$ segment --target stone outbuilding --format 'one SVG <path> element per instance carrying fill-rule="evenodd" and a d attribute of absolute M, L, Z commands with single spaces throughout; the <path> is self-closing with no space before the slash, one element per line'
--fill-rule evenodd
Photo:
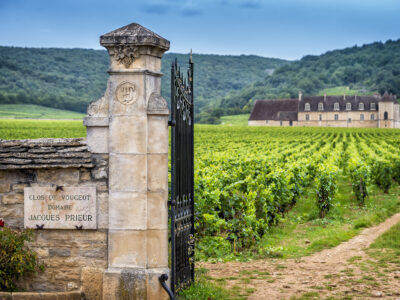
<path fill-rule="evenodd" d="M 248 122 L 248 126 L 306 126 L 329 127 L 358 127 L 381 128 L 400 128 L 400 106 L 395 96 L 387 93 L 382 96 L 378 95 L 368 96 L 326 96 L 303 96 L 299 92 L 299 99 L 256 100 Z"/>

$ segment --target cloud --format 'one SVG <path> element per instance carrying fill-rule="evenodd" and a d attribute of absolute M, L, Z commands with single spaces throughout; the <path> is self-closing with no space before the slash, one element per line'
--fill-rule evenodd
<path fill-rule="evenodd" d="M 243 8 L 256 9 L 261 8 L 261 3 L 259 1 L 253 0 L 244 0 L 239 3 L 239 6 Z"/>
<path fill-rule="evenodd" d="M 183 8 L 179 11 L 180 15 L 185 16 L 191 17 L 192 16 L 200 15 L 204 12 L 199 8 L 193 7 L 186 7 L 188 8 Z"/>
<path fill-rule="evenodd" d="M 202 7 L 209 7 L 210 5 L 207 0 L 203 0 L 199 2 L 198 0 L 174 0 L 177 2 L 175 6 L 178 9 L 176 11 L 179 15 L 188 17 L 195 16 L 203 14 L 203 10 Z"/>
<path fill-rule="evenodd" d="M 140 6 L 141 11 L 148 14 L 163 15 L 167 14 L 170 11 L 171 7 L 170 5 L 162 3 L 148 3 Z"/>
<path fill-rule="evenodd" d="M 186 2 L 182 0 L 166 1 L 160 0 L 156 2 L 155 1 L 151 1 L 140 6 L 141 11 L 147 14 L 162 15 L 166 15 L 174 12 L 180 15 L 189 17 L 199 15 L 203 13 L 203 10 L 199 7 L 195 1 Z"/>
<path fill-rule="evenodd" d="M 227 6 L 243 8 L 254 9 L 258 9 L 262 7 L 264 3 L 263 4 L 263 0 L 217 0 L 217 2 L 219 5 L 223 6 Z"/>

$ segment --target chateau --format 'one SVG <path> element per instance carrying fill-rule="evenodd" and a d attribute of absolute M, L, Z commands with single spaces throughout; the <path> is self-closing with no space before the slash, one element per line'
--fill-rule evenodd
<path fill-rule="evenodd" d="M 396 96 L 386 93 L 382 96 L 378 95 L 370 96 L 326 96 L 307 96 L 303 97 L 300 91 L 298 99 L 289 99 L 257 100 L 255 103 L 248 121 L 248 126 L 308 126 L 331 127 L 348 127 L 391 128 L 400 128 L 400 106 L 397 101 Z"/>

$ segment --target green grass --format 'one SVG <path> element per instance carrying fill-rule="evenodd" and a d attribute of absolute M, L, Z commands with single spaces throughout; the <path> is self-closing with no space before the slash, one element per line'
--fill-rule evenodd
<path fill-rule="evenodd" d="M 325 219 L 318 219 L 318 211 L 315 204 L 315 191 L 311 188 L 303 195 L 294 207 L 282 221 L 276 226 L 271 228 L 258 245 L 258 252 L 261 257 L 272 257 L 295 258 L 311 254 L 324 249 L 334 247 L 358 234 L 362 228 L 371 226 L 377 224 L 396 212 L 400 211 L 400 188 L 397 184 L 392 187 L 389 194 L 385 194 L 373 186 L 368 197 L 364 207 L 360 207 L 357 202 L 351 194 L 351 187 L 346 177 L 342 177 L 339 181 L 339 189 L 333 203 L 333 207 L 330 211 Z"/>
<path fill-rule="evenodd" d="M 355 89 L 353 90 L 348 87 L 344 86 L 338 86 L 336 87 L 323 89 L 316 95 L 321 96 L 322 96 L 326 93 L 328 95 L 338 95 L 343 96 L 344 94 L 349 95 L 371 95 L 374 93 L 372 92 L 359 90 Z"/>
<path fill-rule="evenodd" d="M 85 116 L 84 114 L 71 111 L 64 110 L 46 107 L 37 105 L 25 104 L 0 104 L 0 118 L 5 118 L 28 119 L 81 119 Z"/>
<path fill-rule="evenodd" d="M 317 292 L 307 292 L 302 295 L 303 296 L 297 297 L 296 298 L 295 296 L 289 299 L 293 300 L 307 300 L 316 299 L 320 299 L 319 293 Z"/>
<path fill-rule="evenodd" d="M 222 287 L 209 281 L 197 278 L 196 283 L 191 286 L 183 291 L 181 293 L 176 299 L 183 300 L 190 300 L 209 299 L 209 298 L 217 300 L 232 299 L 228 291 Z"/>
<path fill-rule="evenodd" d="M 196 270 L 196 279 L 195 283 L 188 288 L 179 293 L 177 297 L 178 300 L 206 300 L 210 299 L 215 300 L 242 300 L 246 299 L 246 295 L 248 295 L 254 292 L 254 289 L 247 288 L 247 289 L 240 286 L 236 286 L 229 290 L 224 287 L 227 281 L 215 279 L 214 281 L 212 277 L 207 276 L 208 270 L 201 268 Z"/>
<path fill-rule="evenodd" d="M 372 290 L 372 289 L 384 292 L 386 294 L 392 293 L 391 282 L 396 281 L 399 279 L 398 273 L 400 269 L 400 223 L 393 226 L 373 242 L 368 249 L 364 250 L 367 255 L 365 258 L 358 256 L 353 257 L 347 261 L 360 271 L 358 275 L 353 273 L 353 268 L 347 268 L 341 271 L 342 275 L 353 276 L 352 279 L 347 278 L 347 282 L 350 284 L 357 284 L 356 290 L 360 290 L 368 296 Z M 359 296 L 357 293 L 353 296 Z"/>
<path fill-rule="evenodd" d="M 239 114 L 241 115 L 237 115 L 223 116 L 221 118 L 221 123 L 222 125 L 235 126 L 242 125 L 244 126 L 248 124 L 249 114 Z"/>
<path fill-rule="evenodd" d="M 314 204 L 315 199 L 312 188 L 299 201 L 287 217 L 276 227 L 272 229 L 259 246 L 269 247 L 269 251 L 280 251 L 283 257 L 300 257 L 326 248 L 333 247 L 359 233 L 364 226 L 372 226 L 382 221 L 394 213 L 400 210 L 400 187 L 396 185 L 392 187 L 389 194 L 385 194 L 373 187 L 364 207 L 360 207 L 357 202 L 351 195 L 351 188 L 346 177 L 342 177 L 339 182 L 339 189 L 334 202 L 334 206 L 323 221 L 318 218 L 318 212 Z M 349 263 L 364 266 L 364 272 L 360 278 L 356 277 L 353 267 L 349 267 L 341 271 L 341 276 L 347 276 L 349 283 L 351 277 L 354 283 L 361 283 L 368 288 L 379 289 L 380 285 L 376 280 L 375 274 L 381 274 L 385 280 L 400 264 L 400 224 L 397 224 L 385 233 L 374 242 L 368 252 L 373 261 L 369 260 L 363 263 L 361 256 L 355 256 L 349 259 Z M 251 284 L 254 274 L 261 274 L 255 270 L 241 270 L 239 274 L 237 284 L 229 290 L 225 288 L 227 278 L 197 277 L 198 283 L 183 293 L 184 297 L 178 299 L 245 299 L 256 290 L 245 286 Z M 321 285 L 310 287 L 316 290 L 315 292 L 307 292 L 299 296 L 290 298 L 291 300 L 326 299 L 352 299 L 352 296 L 342 296 L 338 298 L 331 297 L 323 298 L 318 291 L 327 288 Z M 285 268 L 283 262 L 276 265 L 277 270 Z M 338 275 L 325 275 L 326 280 Z M 274 282 L 275 279 L 262 278 L 269 282 Z M 303 243 L 306 239 L 310 243 Z M 365 225 L 359 226 L 362 222 Z M 269 271 L 264 274 L 269 275 Z"/>
<path fill-rule="evenodd" d="M 374 243 L 371 244 L 370 248 L 373 249 L 385 248 L 388 249 L 400 250 L 400 223 L 398 223 L 398 224 L 392 227 L 382 235 L 375 240 Z"/>
<path fill-rule="evenodd" d="M 69 138 L 86 137 L 86 128 L 82 125 L 82 120 L 78 121 L 72 120 L 23 120 L 0 119 L 0 139 L 6 139 L 10 140 L 15 139 L 24 139 L 47 138 Z"/>

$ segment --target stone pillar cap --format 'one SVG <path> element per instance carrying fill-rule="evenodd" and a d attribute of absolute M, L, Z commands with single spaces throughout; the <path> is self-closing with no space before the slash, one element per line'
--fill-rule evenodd
<path fill-rule="evenodd" d="M 162 37 L 153 32 L 146 28 L 136 23 L 132 23 L 115 30 L 100 36 L 100 44 L 105 47 L 112 46 L 127 45 L 148 46 L 152 46 L 163 49 L 164 51 L 168 50 L 170 46 L 170 42 Z"/>

